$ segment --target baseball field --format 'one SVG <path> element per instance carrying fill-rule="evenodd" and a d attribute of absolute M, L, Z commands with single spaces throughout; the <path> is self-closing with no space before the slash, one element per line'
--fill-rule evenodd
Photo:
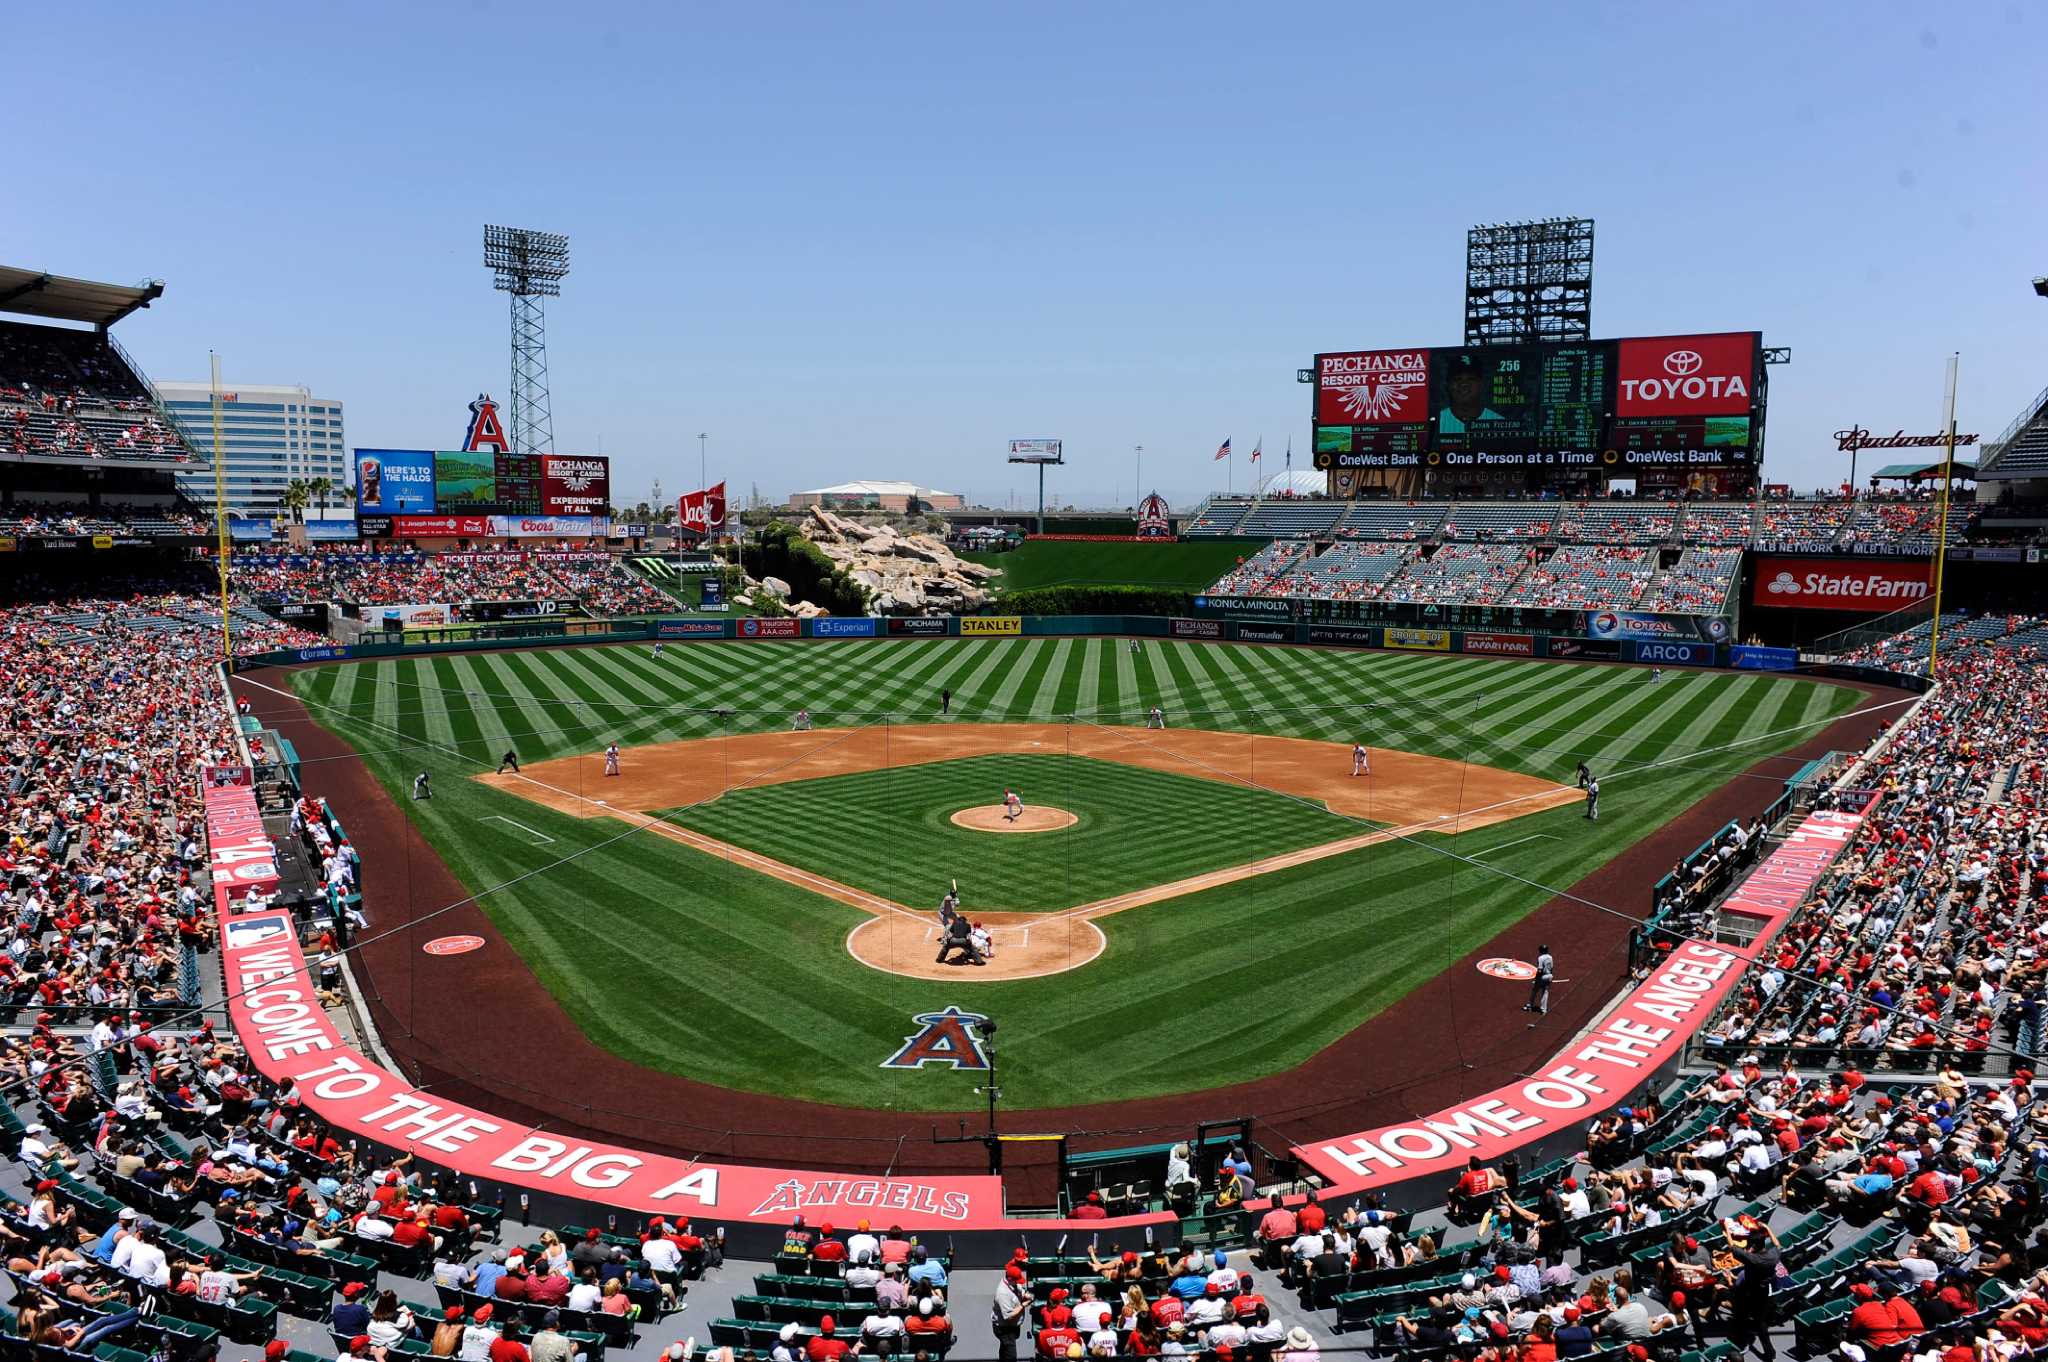
<path fill-rule="evenodd" d="M 315 721 L 349 744 L 487 915 L 498 937 L 596 1044 L 630 1061 L 721 1087 L 870 1108 L 943 1111 L 977 1106 L 974 1072 L 883 1068 L 924 1014 L 951 1006 L 1000 1018 L 1005 1102 L 1047 1108 L 1208 1089 L 1300 1065 L 1758 761 L 1810 740 L 1859 693 L 1806 678 L 1597 665 L 1153 641 L 996 639 L 644 645 L 478 653 L 301 668 L 288 683 Z M 968 917 L 986 922 L 997 948 L 986 966 L 938 965 L 931 910 L 954 879 Z M 441 906 L 411 897 L 412 864 L 367 865 L 376 896 L 400 892 L 416 917 Z M 1601 819 L 1588 822 L 1572 774 L 1583 759 L 1602 779 Z M 995 826 L 1009 788 L 1045 830 Z M 435 988 L 435 959 L 416 951 L 419 990 Z M 418 772 L 432 772 L 432 799 L 409 798 Z M 1368 746 L 1370 772 L 1352 775 L 1352 744 Z M 604 775 L 603 749 L 617 744 L 621 773 Z M 495 773 L 510 749 L 523 770 Z"/>

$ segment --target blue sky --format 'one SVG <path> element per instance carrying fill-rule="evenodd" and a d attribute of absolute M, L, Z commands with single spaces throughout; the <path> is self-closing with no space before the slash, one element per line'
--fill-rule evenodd
<path fill-rule="evenodd" d="M 346 402 L 352 445 L 452 446 L 473 395 L 506 389 L 507 309 L 478 261 L 485 220 L 568 233 L 576 259 L 548 329 L 557 448 L 613 456 L 616 500 L 695 485 L 698 430 L 710 432 L 712 475 L 771 496 L 848 477 L 909 478 L 999 503 L 1034 495 L 1002 458 L 1010 435 L 1062 435 L 1070 462 L 1048 486 L 1078 504 L 1129 503 L 1140 443 L 1146 484 L 1185 504 L 1224 479 L 1210 456 L 1225 435 L 1278 461 L 1290 435 L 1305 467 L 1308 393 L 1293 376 L 1317 349 L 1458 341 L 1465 228 L 1551 214 L 1597 219 L 1594 331 L 1603 336 L 1756 328 L 1795 356 L 1773 379 L 1766 476 L 1809 487 L 1846 471 L 1828 433 L 1847 425 L 1936 430 L 1945 355 L 1963 352 L 1962 427 L 1993 436 L 2048 378 L 2048 306 L 2027 284 L 2048 269 L 2048 100 L 2038 67 L 2048 14 L 2039 4 L 1266 6 L 1190 5 L 464 5 L 46 6 L 15 12 L 0 111 L 14 130 L 0 215 L 0 261 L 93 278 L 167 280 L 165 298 L 117 331 L 153 377 L 199 378 L 217 348 L 230 382 L 302 382 Z"/>

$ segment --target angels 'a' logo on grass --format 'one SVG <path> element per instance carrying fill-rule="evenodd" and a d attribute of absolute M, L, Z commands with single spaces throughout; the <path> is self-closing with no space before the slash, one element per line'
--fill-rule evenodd
<path fill-rule="evenodd" d="M 1494 977 L 1514 981 L 1526 982 L 1535 978 L 1538 971 L 1533 964 L 1518 959 L 1496 957 L 1483 959 L 1476 966 L 1479 972 Z"/>
<path fill-rule="evenodd" d="M 911 1019 L 923 1029 L 908 1037 L 897 1052 L 881 1063 L 880 1067 L 892 1069 L 917 1069 L 929 1064 L 968 1070 L 986 1070 L 989 1064 L 976 1029 L 986 1017 L 949 1005 L 945 1010 L 917 1014 Z"/>

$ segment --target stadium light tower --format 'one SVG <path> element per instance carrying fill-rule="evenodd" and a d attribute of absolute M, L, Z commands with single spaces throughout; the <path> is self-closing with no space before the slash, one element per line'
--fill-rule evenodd
<path fill-rule="evenodd" d="M 487 224 L 484 230 L 484 264 L 494 272 L 494 287 L 510 294 L 511 362 L 511 416 L 508 435 L 514 453 L 554 453 L 545 342 L 542 297 L 561 295 L 560 281 L 569 273 L 569 245 L 566 236 Z"/>

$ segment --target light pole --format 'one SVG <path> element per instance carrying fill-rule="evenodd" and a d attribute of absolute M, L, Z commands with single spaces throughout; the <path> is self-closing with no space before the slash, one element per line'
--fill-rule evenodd
<path fill-rule="evenodd" d="M 698 436 L 700 443 L 700 490 L 708 489 L 707 460 L 706 452 L 708 439 L 708 433 L 700 432 Z"/>
<path fill-rule="evenodd" d="M 1134 480 L 1134 509 L 1143 503 L 1144 496 L 1142 485 L 1142 458 L 1143 448 L 1142 444 L 1136 444 L 1134 448 L 1135 465 Z"/>

